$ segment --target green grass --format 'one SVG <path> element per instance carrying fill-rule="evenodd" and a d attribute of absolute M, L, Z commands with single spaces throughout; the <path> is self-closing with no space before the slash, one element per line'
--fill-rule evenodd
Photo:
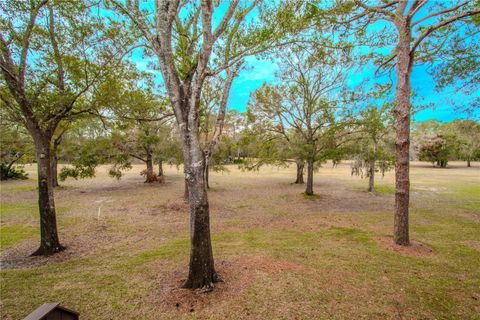
<path fill-rule="evenodd" d="M 15 193 L 20 192 L 24 192 L 38 190 L 38 187 L 35 185 L 23 185 L 21 186 L 7 186 L 9 187 L 2 186 L 2 191 L 5 192 L 10 192 Z"/>
<path fill-rule="evenodd" d="M 176 260 L 181 257 L 187 252 L 189 247 L 189 243 L 188 239 L 179 239 L 166 244 L 157 249 L 145 251 L 137 255 L 129 261 L 135 265 L 141 265 L 148 262 L 159 259 L 163 259 Z"/>
<path fill-rule="evenodd" d="M 375 186 L 375 193 L 382 195 L 391 195 L 395 194 L 395 189 L 394 185 L 390 185 L 382 184 L 377 183 Z"/>
<path fill-rule="evenodd" d="M 0 235 L 0 246 L 1 250 L 16 244 L 24 240 L 38 236 L 39 232 L 37 228 L 29 226 L 15 225 L 2 225 Z"/>
<path fill-rule="evenodd" d="M 460 186 L 454 190 L 454 194 L 452 198 L 456 199 L 461 201 L 461 208 L 472 211 L 480 211 L 480 182 L 475 185 L 466 185 Z"/>
<path fill-rule="evenodd" d="M 307 195 L 305 192 L 302 192 L 301 195 L 302 195 L 304 199 L 316 199 L 320 197 L 318 194 Z"/>
<path fill-rule="evenodd" d="M 479 319 L 480 279 L 480 228 L 477 201 L 480 188 L 470 176 L 452 176 L 451 180 L 431 175 L 429 168 L 413 169 L 412 176 L 416 186 L 438 188 L 438 193 L 420 188 L 412 199 L 410 214 L 411 238 L 433 249 L 433 254 L 417 256 L 402 254 L 386 249 L 377 239 L 391 237 L 393 219 L 392 212 L 353 209 L 345 212 L 330 212 L 323 201 L 321 184 L 317 189 L 320 196 L 317 201 L 304 201 L 299 195 L 301 187 L 283 183 L 295 175 L 293 171 L 277 179 L 256 174 L 229 184 L 231 177 L 214 174 L 212 178 L 225 189 L 209 194 L 212 205 L 212 240 L 216 266 L 227 282 L 223 289 L 208 296 L 205 308 L 198 308 L 196 302 L 207 296 L 194 296 L 192 306 L 186 305 L 187 311 L 164 305 L 162 293 L 172 290 L 172 278 L 179 279 L 186 276 L 190 249 L 188 213 L 181 210 L 149 210 L 167 201 L 182 203 L 183 180 L 173 177 L 171 186 L 154 192 L 139 183 L 127 191 L 100 190 L 115 200 L 104 208 L 106 229 L 100 229 L 89 213 L 95 210 L 94 197 L 85 195 L 58 201 L 63 209 L 59 221 L 63 238 L 89 240 L 80 254 L 73 253 L 60 261 L 50 257 L 46 265 L 0 272 L 0 289 L 2 297 L 2 319 L 21 319 L 42 303 L 56 301 L 79 312 L 84 319 L 355 319 Z M 2 204 L 1 246 L 11 248 L 27 238 L 38 236 L 38 230 L 30 217 L 36 218 L 36 198 L 26 193 L 20 204 Z M 322 167 L 332 175 L 331 181 L 319 174 L 319 183 L 339 183 L 348 191 L 351 186 L 347 168 L 344 173 Z M 252 259 L 253 264 L 235 265 L 234 274 L 223 274 L 223 262 L 234 264 L 237 259 Z M 344 196 L 364 197 L 369 201 L 392 198 L 373 197 L 365 192 L 366 184 L 361 189 L 345 192 Z M 376 186 L 381 195 L 392 192 L 387 179 Z M 63 193 L 72 196 L 77 190 L 74 182 Z M 132 181 L 125 179 L 118 183 L 125 187 Z M 456 175 L 455 170 L 441 172 Z M 2 198 L 10 193 L 2 190 Z"/>
<path fill-rule="evenodd" d="M 38 204 L 34 203 L 26 203 L 6 204 L 2 203 L 0 206 L 0 219 L 15 218 L 33 218 L 38 216 Z"/>

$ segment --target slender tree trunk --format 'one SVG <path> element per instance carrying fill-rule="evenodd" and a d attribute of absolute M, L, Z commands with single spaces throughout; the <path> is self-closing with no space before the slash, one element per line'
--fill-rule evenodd
<path fill-rule="evenodd" d="M 206 188 L 209 189 L 210 189 L 209 182 L 209 167 L 208 162 L 205 166 L 205 180 Z"/>
<path fill-rule="evenodd" d="M 56 154 L 52 154 L 51 165 L 52 184 L 52 187 L 57 187 L 59 186 L 58 179 L 58 158 Z"/>
<path fill-rule="evenodd" d="M 304 165 L 305 165 L 303 160 L 296 160 L 296 165 L 297 171 L 295 184 L 304 184 L 304 176 L 303 178 L 304 170 Z"/>
<path fill-rule="evenodd" d="M 378 149 L 378 144 L 376 139 L 374 136 L 373 141 L 373 157 L 370 161 L 369 168 L 369 183 L 368 192 L 372 192 L 371 193 L 375 192 L 374 184 L 375 180 L 375 168 Z"/>
<path fill-rule="evenodd" d="M 471 167 L 471 160 L 469 159 L 467 159 L 467 167 Z"/>
<path fill-rule="evenodd" d="M 146 167 L 147 165 L 146 174 L 146 179 L 145 183 L 152 183 L 158 180 L 154 172 L 153 165 L 153 157 L 151 153 L 152 152 L 147 152 Z"/>
<path fill-rule="evenodd" d="M 188 183 L 186 179 L 184 179 L 184 202 L 187 203 L 188 203 L 189 199 L 189 190 Z"/>
<path fill-rule="evenodd" d="M 51 165 L 52 185 L 53 187 L 57 187 L 59 186 L 58 179 L 58 158 L 57 154 L 58 148 L 62 140 L 62 137 L 65 131 L 64 131 L 55 139 L 54 139 L 51 151 Z"/>
<path fill-rule="evenodd" d="M 375 170 L 375 160 L 370 160 L 369 173 L 369 181 L 368 192 L 375 192 L 374 188 Z"/>
<path fill-rule="evenodd" d="M 307 184 L 305 194 L 308 195 L 313 195 L 313 177 L 314 165 L 314 161 L 310 159 L 308 160 L 307 161 Z"/>
<path fill-rule="evenodd" d="M 164 161 L 160 160 L 158 166 L 158 179 L 159 183 L 164 183 L 165 179 L 164 177 L 163 162 Z"/>
<path fill-rule="evenodd" d="M 394 242 L 399 245 L 407 246 L 410 244 L 409 235 L 409 189 L 410 185 L 409 176 L 409 157 L 410 135 L 410 105 L 411 85 L 410 80 L 412 68 L 412 57 L 410 53 L 410 47 L 411 37 L 410 28 L 405 21 L 397 23 L 404 24 L 399 29 L 399 43 L 397 47 L 397 55 L 398 57 L 396 70 L 397 74 L 396 97 L 395 115 L 396 137 L 395 143 L 396 149 L 395 182 L 396 183 L 395 200 L 394 229 Z"/>
<path fill-rule="evenodd" d="M 191 247 L 188 279 L 183 283 L 183 287 L 193 289 L 202 288 L 206 291 L 213 290 L 213 283 L 220 281 L 215 271 L 214 264 L 210 232 L 209 207 L 205 179 L 205 159 L 196 136 L 184 132 L 184 154 L 186 170 L 185 171 L 185 176 L 188 187 L 188 196 L 190 207 Z"/>
<path fill-rule="evenodd" d="M 58 236 L 54 198 L 51 171 L 51 161 L 50 142 L 51 138 L 45 137 L 38 134 L 34 135 L 36 156 L 38 167 L 39 210 L 40 216 L 40 230 L 41 236 L 40 247 L 31 255 L 51 255 L 64 249 L 64 247 L 60 244 Z"/>

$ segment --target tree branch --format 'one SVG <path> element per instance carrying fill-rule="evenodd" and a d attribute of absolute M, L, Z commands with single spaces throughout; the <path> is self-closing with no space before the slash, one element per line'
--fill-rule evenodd
<path fill-rule="evenodd" d="M 411 51 L 410 49 L 410 54 L 414 54 L 414 53 L 416 49 L 425 38 L 431 34 L 431 33 L 440 28 L 446 26 L 463 18 L 476 15 L 480 13 L 480 8 L 479 8 L 472 10 L 462 13 L 455 15 L 448 19 L 440 22 L 426 29 L 417 39 L 412 46 Z"/>

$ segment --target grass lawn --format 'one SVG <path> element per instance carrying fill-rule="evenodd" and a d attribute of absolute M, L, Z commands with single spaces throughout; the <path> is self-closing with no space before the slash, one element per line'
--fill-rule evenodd
<path fill-rule="evenodd" d="M 49 258 L 27 257 L 35 250 L 39 239 L 35 166 L 25 166 L 32 179 L 25 181 L 1 182 L 0 233 L 1 254 L 0 305 L 1 319 L 21 319 L 44 302 L 58 302 L 81 313 L 81 319 L 391 319 L 480 319 L 480 164 L 474 162 L 472 169 L 460 162 L 451 162 L 448 169 L 436 169 L 425 163 L 413 162 L 411 170 L 411 207 L 410 228 L 413 245 L 406 249 L 392 245 L 394 188 L 392 171 L 377 180 L 377 195 L 366 192 L 368 180 L 350 176 L 349 162 L 344 162 L 334 169 L 328 163 L 315 174 L 314 197 L 303 196 L 305 185 L 294 185 L 295 168 L 265 168 L 258 172 L 242 172 L 232 165 L 229 173 L 211 173 L 209 194 L 215 267 L 225 281 L 208 294 L 178 288 L 188 271 L 189 233 L 188 207 L 183 202 L 183 174 L 174 167 L 166 169 L 166 184 L 146 185 L 139 173 L 144 167 L 137 165 L 119 181 L 107 178 L 107 167 L 102 167 L 95 179 L 64 182 L 55 192 L 60 239 L 68 250 Z"/>

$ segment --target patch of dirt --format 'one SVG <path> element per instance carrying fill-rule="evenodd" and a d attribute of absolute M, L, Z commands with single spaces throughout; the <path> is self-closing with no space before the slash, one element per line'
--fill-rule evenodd
<path fill-rule="evenodd" d="M 188 212 L 189 208 L 188 204 L 183 201 L 177 200 L 179 201 L 171 200 L 167 200 L 165 203 L 158 205 L 155 206 L 156 209 L 161 209 L 162 211 L 181 212 Z"/>
<path fill-rule="evenodd" d="M 378 243 L 382 248 L 386 250 L 395 252 L 399 254 L 407 256 L 422 257 L 429 257 L 434 255 L 434 250 L 424 244 L 420 242 L 411 240 L 410 246 L 404 246 L 396 245 L 393 241 L 393 237 L 381 237 L 376 239 Z"/>
<path fill-rule="evenodd" d="M 288 271 L 293 272 L 302 272 L 306 271 L 305 267 L 291 262 L 275 260 L 270 258 L 262 257 L 250 257 L 243 256 L 232 260 L 224 260 L 217 262 L 215 267 L 218 273 L 225 282 L 216 283 L 214 290 L 208 293 L 204 293 L 201 289 L 195 290 L 184 289 L 180 287 L 185 280 L 185 276 L 188 272 L 187 268 L 178 269 L 173 272 L 173 278 L 171 273 L 156 280 L 158 289 L 153 292 L 151 297 L 153 304 L 158 304 L 163 309 L 170 311 L 175 310 L 181 313 L 200 311 L 209 307 L 214 304 L 225 303 L 237 296 L 253 285 L 262 274 L 271 274 Z"/>
<path fill-rule="evenodd" d="M 26 241 L 19 245 L 9 249 L 2 253 L 0 263 L 0 267 L 2 270 L 7 269 L 20 269 L 37 267 L 51 263 L 56 263 L 66 261 L 73 258 L 79 257 L 86 254 L 86 250 L 81 248 L 88 248 L 88 245 L 78 243 L 81 241 L 62 243 L 67 248 L 63 251 L 50 256 L 30 256 L 38 247 L 38 240 L 29 240 L 31 241 Z"/>
<path fill-rule="evenodd" d="M 135 239 L 127 239 L 119 233 L 113 233 L 108 231 L 113 227 L 107 224 L 93 224 L 80 235 L 61 237 L 61 243 L 66 249 L 51 256 L 30 256 L 38 247 L 39 243 L 38 239 L 27 240 L 20 244 L 8 249 L 1 253 L 0 258 L 0 269 L 23 269 L 43 266 L 52 263 L 59 263 L 88 256 L 103 251 L 109 251 L 126 241 L 135 241 Z M 136 235 L 136 238 L 141 237 Z"/>
<path fill-rule="evenodd" d="M 480 252 L 480 241 L 470 240 L 466 241 L 464 241 L 464 244 Z"/>

